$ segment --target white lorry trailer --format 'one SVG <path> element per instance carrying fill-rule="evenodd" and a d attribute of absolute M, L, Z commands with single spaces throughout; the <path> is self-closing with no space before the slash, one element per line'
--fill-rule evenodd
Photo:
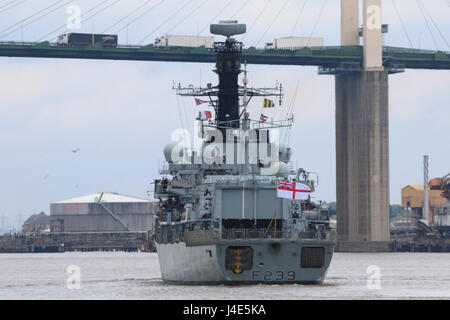
<path fill-rule="evenodd" d="M 197 36 L 175 35 L 167 35 L 162 37 L 156 38 L 155 43 L 155 47 L 182 47 L 197 48 L 203 46 L 206 48 L 210 49 L 214 48 L 214 43 L 215 39 L 214 36 Z"/>
<path fill-rule="evenodd" d="M 117 47 L 118 43 L 118 35 L 100 34 L 75 33 L 67 33 L 59 36 L 57 42 L 58 45 L 63 46 L 76 46 L 80 47 L 93 45 L 96 44 L 100 44 L 104 47 Z"/>
<path fill-rule="evenodd" d="M 294 37 L 286 37 L 284 38 L 278 38 L 273 40 L 272 42 L 266 43 L 265 50 L 274 50 L 278 49 L 289 50 L 297 50 L 306 47 L 324 47 L 324 38 Z"/>

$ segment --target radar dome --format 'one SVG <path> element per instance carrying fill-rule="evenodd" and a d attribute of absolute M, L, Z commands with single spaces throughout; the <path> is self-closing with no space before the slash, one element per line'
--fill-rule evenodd
<path fill-rule="evenodd" d="M 182 144 L 178 142 L 173 142 L 165 146 L 164 151 L 164 155 L 167 162 L 172 163 L 180 163 L 182 160 L 184 156 L 184 152 Z"/>
<path fill-rule="evenodd" d="M 269 168 L 261 168 L 261 175 L 266 176 L 276 176 L 280 177 L 287 178 L 289 177 L 290 171 L 289 165 L 285 163 L 281 162 L 277 162 L 272 164 Z"/>

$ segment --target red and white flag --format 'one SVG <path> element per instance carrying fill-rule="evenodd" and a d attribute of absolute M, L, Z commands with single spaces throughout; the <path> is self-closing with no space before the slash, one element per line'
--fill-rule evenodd
<path fill-rule="evenodd" d="M 311 192 L 311 188 L 304 184 L 295 182 L 289 182 L 283 179 L 278 178 L 277 187 L 277 193 L 279 198 L 283 198 L 295 200 L 307 200 Z"/>
<path fill-rule="evenodd" d="M 210 101 L 206 101 L 195 98 L 195 101 L 197 106 L 200 105 L 204 104 L 209 102 Z"/>
<path fill-rule="evenodd" d="M 201 120 L 207 120 L 212 118 L 212 112 L 210 111 L 202 111 L 201 110 L 200 115 Z"/>

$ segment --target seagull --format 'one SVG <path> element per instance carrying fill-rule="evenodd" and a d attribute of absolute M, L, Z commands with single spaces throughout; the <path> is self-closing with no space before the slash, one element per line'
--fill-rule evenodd
<path fill-rule="evenodd" d="M 80 148 L 79 148 L 75 150 L 72 150 L 73 153 L 78 153 L 76 152 L 80 151 Z"/>

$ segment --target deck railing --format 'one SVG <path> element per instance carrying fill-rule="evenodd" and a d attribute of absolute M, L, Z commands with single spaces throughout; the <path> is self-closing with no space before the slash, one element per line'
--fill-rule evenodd
<path fill-rule="evenodd" d="M 335 240 L 336 236 L 336 232 L 333 230 L 316 230 L 300 231 L 292 229 L 281 230 L 277 230 L 255 229 L 228 229 L 222 231 L 222 239 L 227 240 L 241 240 L 264 239 L 295 239 L 328 240 Z"/>

